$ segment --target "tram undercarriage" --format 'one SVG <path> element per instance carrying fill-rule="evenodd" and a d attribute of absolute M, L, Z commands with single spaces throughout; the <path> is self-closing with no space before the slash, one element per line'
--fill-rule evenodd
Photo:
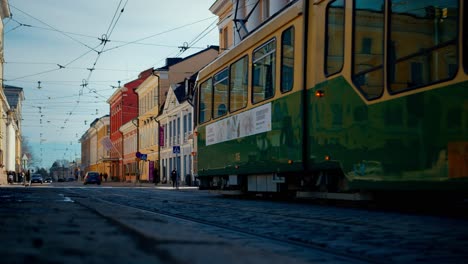
<path fill-rule="evenodd" d="M 284 174 L 265 174 L 243 175 L 231 175 L 219 176 L 201 177 L 201 182 L 200 189 L 208 189 L 223 195 L 239 195 L 256 194 L 266 196 L 284 196 L 302 199 L 321 199 L 344 200 L 371 200 L 372 196 L 368 193 L 346 192 L 347 186 L 346 179 L 340 171 L 333 171 L 331 170 L 305 174 L 292 173 Z"/>

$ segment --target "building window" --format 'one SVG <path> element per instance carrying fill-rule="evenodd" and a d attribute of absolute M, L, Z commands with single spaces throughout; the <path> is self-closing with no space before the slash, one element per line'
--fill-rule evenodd
<path fill-rule="evenodd" d="M 262 3 L 262 11 L 263 21 L 267 20 L 270 16 L 270 1 L 268 0 L 264 0 L 260 3 Z"/>
<path fill-rule="evenodd" d="M 274 96 L 275 86 L 276 50 L 276 39 L 273 39 L 254 51 L 253 55 L 253 59 L 252 74 L 253 82 L 252 97 L 253 103 L 257 103 L 265 100 L 270 98 Z"/>
<path fill-rule="evenodd" d="M 226 27 L 222 30 L 223 34 L 223 44 L 222 49 L 223 47 L 226 51 L 229 47 L 228 38 L 229 36 L 228 31 L 228 27 Z"/>
<path fill-rule="evenodd" d="M 230 66 L 230 92 L 229 96 L 230 104 L 229 106 L 231 113 L 247 106 L 248 86 L 248 56 L 246 56 L 241 59 L 237 61 Z"/>
<path fill-rule="evenodd" d="M 381 0 L 373 1 L 354 1 L 354 18 L 353 41 L 353 61 L 352 78 L 353 82 L 360 90 L 363 95 L 369 100 L 379 98 L 383 92 L 384 76 L 383 66 L 384 56 L 385 18 L 384 13 L 385 1 Z M 373 54 L 365 54 L 362 52 L 369 48 L 363 46 L 374 42 L 379 44 L 373 47 Z"/>
<path fill-rule="evenodd" d="M 428 5 L 428 1 L 422 0 L 414 0 L 409 4 L 401 5 L 391 10 L 390 23 L 390 27 L 391 31 L 389 35 L 394 46 L 394 51 L 390 53 L 389 62 L 389 73 L 395 75 L 394 80 L 390 79 L 390 92 L 395 93 L 412 89 L 432 84 L 438 82 L 454 78 L 458 68 L 458 33 L 459 13 L 458 0 L 445 0 L 429 1 L 432 5 Z"/>
<path fill-rule="evenodd" d="M 217 118 L 226 114 L 227 112 L 226 106 L 228 102 L 228 86 L 229 82 L 228 77 L 228 70 L 227 68 L 216 74 L 213 78 L 214 86 L 213 84 L 214 92 L 214 105 L 217 110 L 214 114 L 214 118 Z M 224 109 L 221 108 L 221 106 L 224 106 Z M 220 111 L 220 110 L 224 110 L 225 111 Z"/>
<path fill-rule="evenodd" d="M 325 40 L 325 75 L 329 76 L 330 75 L 337 73 L 342 69 L 344 61 L 344 22 L 345 24 L 344 15 L 344 0 L 338 0 L 329 3 L 327 7 L 326 14 L 327 26 Z"/>
<path fill-rule="evenodd" d="M 294 27 L 290 27 L 282 33 L 281 46 L 281 86 L 280 88 L 282 92 L 286 92 L 292 90 L 294 82 Z"/>
<path fill-rule="evenodd" d="M 188 129 L 187 124 L 187 115 L 184 115 L 183 118 L 183 130 L 184 136 L 185 136 L 187 132 L 187 127 Z"/>
<path fill-rule="evenodd" d="M 362 39 L 362 49 L 361 53 L 364 54 L 371 54 L 372 43 L 372 39 L 366 37 Z"/>
<path fill-rule="evenodd" d="M 192 122 L 193 124 L 192 117 L 192 113 L 189 113 L 188 116 L 188 131 L 191 132 L 192 130 Z"/>
<path fill-rule="evenodd" d="M 177 120 L 177 132 L 176 141 L 178 145 L 180 142 L 180 135 L 181 133 L 180 124 L 181 126 L 180 121 L 180 117 L 178 117 Z"/>

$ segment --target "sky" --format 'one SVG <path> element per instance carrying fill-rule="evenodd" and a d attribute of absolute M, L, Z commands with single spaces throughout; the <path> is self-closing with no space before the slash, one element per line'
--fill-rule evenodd
<path fill-rule="evenodd" d="M 35 161 L 35 166 L 50 168 L 55 160 L 74 160 L 81 157 L 81 147 L 79 140 L 94 120 L 109 113 L 108 98 L 115 92 L 117 87 L 137 78 L 138 74 L 146 69 L 162 67 L 168 57 L 186 57 L 203 49 L 210 45 L 218 45 L 217 17 L 208 10 L 216 0 L 173 0 L 169 1 L 139 0 L 9 0 L 12 17 L 4 19 L 4 85 L 22 87 L 24 92 L 22 131 Z M 181 47 L 189 47 L 182 54 Z"/>

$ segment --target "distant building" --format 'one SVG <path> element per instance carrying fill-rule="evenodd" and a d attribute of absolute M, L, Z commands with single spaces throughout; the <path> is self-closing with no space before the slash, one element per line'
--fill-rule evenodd
<path fill-rule="evenodd" d="M 193 86 L 198 71 L 214 60 L 219 54 L 219 46 L 210 46 L 205 49 L 184 58 L 168 58 L 165 66 L 154 70 L 151 76 L 143 83 L 136 90 L 139 96 L 139 143 L 138 150 L 142 153 L 147 155 L 147 161 L 139 161 L 139 167 L 141 171 L 141 181 L 153 181 L 154 170 L 159 170 L 159 175 L 164 176 L 166 167 L 162 167 L 160 158 L 162 138 L 160 136 L 167 136 L 168 128 L 164 128 L 160 122 L 162 119 L 157 117 L 166 114 L 162 111 L 163 105 L 166 105 L 168 96 L 174 93 L 174 89 L 185 84 L 187 80 L 194 80 L 189 83 Z M 188 112 L 193 113 L 193 106 L 188 106 L 184 113 L 180 113 L 179 120 L 171 120 L 174 125 L 178 124 L 177 132 L 181 133 L 182 118 L 188 119 Z M 175 98 L 181 103 L 189 96 L 188 90 L 183 99 Z M 182 107 L 178 110 L 182 111 Z"/>
<path fill-rule="evenodd" d="M 119 87 L 111 96 L 107 101 L 110 106 L 110 140 L 113 147 L 110 152 L 110 176 L 112 180 L 125 181 L 123 163 L 123 136 L 120 127 L 138 116 L 138 96 L 135 91 L 139 85 L 151 75 L 154 70 L 151 68 L 140 73 L 137 79 L 127 83 L 123 87 Z"/>
<path fill-rule="evenodd" d="M 138 167 L 137 157 L 136 156 L 138 140 L 138 128 L 137 130 L 138 121 L 137 119 L 133 119 L 120 127 L 120 131 L 123 136 L 123 168 L 124 178 L 126 182 L 135 182 L 139 173 L 140 169 Z"/>
<path fill-rule="evenodd" d="M 162 146 L 160 147 L 161 167 L 160 175 L 164 178 L 168 179 L 170 173 L 174 168 L 178 172 L 182 183 L 190 184 L 194 181 L 193 160 L 193 107 L 190 101 L 194 91 L 194 86 L 197 74 L 194 74 L 180 83 L 172 85 L 163 107 L 162 114 L 156 118 L 162 127 Z"/>

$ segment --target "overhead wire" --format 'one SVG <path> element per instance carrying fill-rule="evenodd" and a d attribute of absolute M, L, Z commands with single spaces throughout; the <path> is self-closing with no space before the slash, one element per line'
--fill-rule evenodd
<path fill-rule="evenodd" d="M 127 0 L 118 17 L 115 13 L 106 33 L 107 35 L 102 38 L 108 40 L 101 43 L 93 48 L 83 43 L 90 50 L 85 53 L 81 55 L 75 59 L 64 65 L 69 69 L 84 69 L 79 67 L 67 67 L 81 58 L 93 51 L 97 52 L 96 58 L 92 67 L 86 69 L 91 69 L 86 80 L 88 80 L 87 85 L 92 85 L 89 81 L 91 77 L 94 70 L 101 70 L 95 67 L 100 58 L 100 55 L 105 52 L 122 47 L 132 44 L 149 45 L 171 47 L 175 46 L 157 44 L 143 43 L 139 43 L 142 41 L 158 35 L 170 32 L 184 27 L 193 25 L 194 23 L 198 23 L 212 18 L 203 19 L 193 23 L 188 24 L 162 32 L 143 38 L 136 40 L 128 42 L 116 40 L 112 42 L 119 42 L 124 44 L 105 49 L 107 42 L 111 41 L 111 36 L 124 9 L 127 4 L 128 0 Z M 194 45 L 202 39 L 214 29 L 217 27 L 209 28 L 217 21 L 215 21 L 206 28 L 196 36 L 188 43 L 191 48 L 199 48 L 201 49 L 205 47 L 195 47 Z M 70 113 L 77 113 L 76 110 L 78 105 L 80 101 L 87 104 L 90 101 L 81 101 L 80 98 L 88 95 L 93 96 L 97 96 L 101 98 L 107 99 L 108 98 L 103 96 L 97 91 L 104 91 L 101 89 L 98 90 L 87 87 L 90 93 L 86 94 L 78 94 L 78 102 Z M 43 28 L 42 29 L 55 31 L 65 35 L 69 37 L 69 35 L 75 35 L 85 37 L 92 37 L 87 35 L 61 31 L 52 27 L 51 28 L 53 29 Z M 57 109 L 64 107 L 56 103 L 52 108 Z M 61 69 L 62 64 L 54 64 L 60 67 L 58 69 L 54 69 L 49 71 L 55 71 Z M 116 10 L 119 10 L 123 0 L 121 0 Z M 69 118 L 66 118 L 64 124 L 71 121 Z M 86 114 L 86 112 L 79 111 L 79 114 L 83 113 Z M 96 50 L 101 46 L 101 51 Z M 93 81 L 93 85 L 95 85 L 97 81 Z M 58 97 L 54 98 L 52 97 L 52 100 L 60 98 Z M 72 98 L 76 98 L 76 95 L 73 95 Z M 33 75 L 41 74 L 42 73 L 37 73 Z M 38 20 L 39 22 L 43 23 L 42 21 Z M 136 106 L 133 108 L 138 109 Z M 48 24 L 44 23 L 44 24 L 49 26 Z M 71 101 L 70 104 L 74 104 Z M 69 81 L 63 81 L 66 82 L 71 82 Z M 74 39 L 76 38 L 70 37 Z M 24 76 L 21 78 L 25 78 Z M 51 97 L 47 98 L 51 99 Z"/>
<path fill-rule="evenodd" d="M 157 33 L 153 34 L 149 36 L 145 37 L 132 41 L 125 43 L 121 45 L 116 46 L 106 49 L 105 52 L 126 46 L 131 44 L 135 44 L 141 41 L 151 38 L 178 30 L 185 27 L 194 25 L 195 24 L 200 23 L 207 20 L 211 19 L 214 17 L 211 17 L 207 18 L 190 23 L 186 24 L 167 30 Z"/>
<path fill-rule="evenodd" d="M 10 6 L 29 17 L 40 22 L 41 23 L 51 28 L 69 38 L 76 42 L 77 42 L 86 47 L 97 52 L 95 49 L 86 44 L 71 36 L 63 31 L 61 31 L 45 22 L 35 17 L 20 9 L 19 9 L 13 5 L 10 4 Z"/>

